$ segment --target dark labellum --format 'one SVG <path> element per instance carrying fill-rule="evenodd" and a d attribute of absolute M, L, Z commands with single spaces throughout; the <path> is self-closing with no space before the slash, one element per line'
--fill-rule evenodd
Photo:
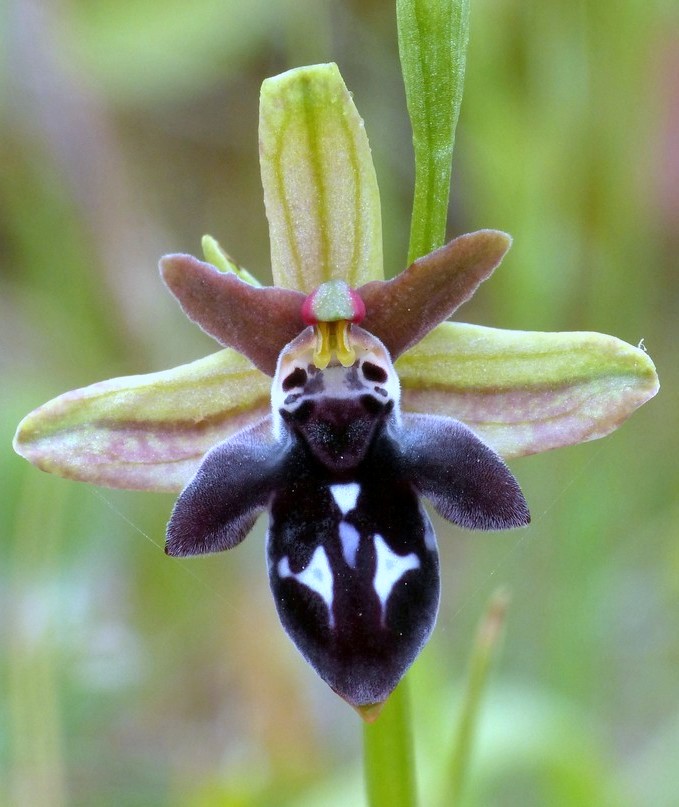
<path fill-rule="evenodd" d="M 313 366 L 314 334 L 310 327 L 282 351 L 272 389 L 272 416 L 212 449 L 178 500 L 168 526 L 167 553 L 179 556 L 219 551 L 233 547 L 245 537 L 263 508 L 270 512 L 267 548 L 270 583 L 281 622 L 305 658 L 337 693 L 356 707 L 384 702 L 417 655 L 434 627 L 439 599 L 438 556 L 433 528 L 419 498 L 424 495 L 449 520 L 466 528 L 501 529 L 527 524 L 530 518 L 520 487 L 500 458 L 461 423 L 448 418 L 400 413 L 398 380 L 387 351 L 375 337 L 353 325 L 350 338 L 357 358 L 349 368 L 332 362 L 322 371 Z"/>

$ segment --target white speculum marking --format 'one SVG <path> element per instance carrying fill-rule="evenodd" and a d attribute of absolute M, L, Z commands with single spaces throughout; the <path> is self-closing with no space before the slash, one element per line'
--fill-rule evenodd
<path fill-rule="evenodd" d="M 381 535 L 375 533 L 374 542 L 376 557 L 376 565 L 373 586 L 381 602 L 383 617 L 386 609 L 386 603 L 394 587 L 407 571 L 420 568 L 420 560 L 414 552 L 404 556 L 394 553 L 388 546 Z"/>
<path fill-rule="evenodd" d="M 339 523 L 339 536 L 341 543 L 344 559 L 348 566 L 355 568 L 360 539 L 360 535 L 354 526 L 344 520 Z"/>
<path fill-rule="evenodd" d="M 330 491 L 335 501 L 344 516 L 351 510 L 355 508 L 360 491 L 360 487 L 358 483 L 347 483 L 343 484 L 335 484 L 330 486 Z"/>
<path fill-rule="evenodd" d="M 359 533 L 354 526 L 343 520 L 339 522 L 338 529 L 343 555 L 346 562 L 350 567 L 355 568 L 360 539 Z M 334 500 L 343 515 L 355 509 L 360 491 L 359 483 L 332 484 L 329 489 Z"/>
<path fill-rule="evenodd" d="M 335 624 L 332 610 L 334 581 L 332 572 L 326 552 L 322 546 L 318 546 L 305 569 L 298 573 L 293 573 L 290 568 L 288 556 L 284 556 L 278 563 L 278 573 L 281 578 L 293 578 L 321 596 L 328 609 L 330 628 Z"/>

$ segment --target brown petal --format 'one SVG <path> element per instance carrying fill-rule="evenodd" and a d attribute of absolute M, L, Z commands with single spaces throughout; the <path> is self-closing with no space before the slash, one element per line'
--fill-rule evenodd
<path fill-rule="evenodd" d="M 212 266 L 189 255 L 175 254 L 163 257 L 159 264 L 162 277 L 188 317 L 224 346 L 233 348 L 249 358 L 258 369 L 272 377 L 275 372 L 277 357 L 283 347 L 305 328 L 300 314 L 305 295 L 300 292 L 273 287 L 255 287 L 241 280 L 234 273 L 222 273 Z"/>
<path fill-rule="evenodd" d="M 374 334 L 385 344 L 394 359 L 418 342 L 437 325 L 452 315 L 456 309 L 472 296 L 482 281 L 488 277 L 499 264 L 511 245 L 511 237 L 501 231 L 482 230 L 458 237 L 444 246 L 417 260 L 398 276 L 390 281 L 375 281 L 365 284 L 359 290 L 367 311 L 362 327 Z"/>

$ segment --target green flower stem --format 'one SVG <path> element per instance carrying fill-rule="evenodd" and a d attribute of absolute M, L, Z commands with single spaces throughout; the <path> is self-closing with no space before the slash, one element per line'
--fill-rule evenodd
<path fill-rule="evenodd" d="M 397 0 L 398 41 L 408 109 L 412 124 L 415 161 L 415 187 L 408 264 L 442 245 L 445 240 L 455 130 L 461 105 L 469 32 L 469 0 Z"/>
<path fill-rule="evenodd" d="M 415 786 L 409 696 L 406 676 L 388 699 L 376 722 L 364 724 L 364 758 L 366 787 L 369 807 L 415 807 L 417 802 Z"/>
<path fill-rule="evenodd" d="M 469 0 L 397 0 L 398 40 L 408 108 L 412 124 L 416 174 L 408 260 L 409 264 L 444 244 L 445 238 L 455 129 L 461 104 L 468 39 Z M 390 697 L 376 723 L 364 725 L 364 751 L 367 793 L 370 807 L 411 807 L 416 804 L 415 777 L 407 683 L 405 678 Z"/>
<path fill-rule="evenodd" d="M 497 589 L 491 597 L 485 613 L 480 622 L 470 658 L 468 681 L 454 743 L 447 790 L 441 803 L 447 807 L 454 807 L 459 804 L 468 770 L 482 700 L 492 663 L 502 639 L 505 620 L 509 602 L 509 595 L 505 589 Z"/>

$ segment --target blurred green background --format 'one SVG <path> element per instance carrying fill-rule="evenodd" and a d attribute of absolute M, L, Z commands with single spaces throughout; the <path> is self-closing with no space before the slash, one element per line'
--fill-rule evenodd
<path fill-rule="evenodd" d="M 258 90 L 263 78 L 302 63 L 336 60 L 366 122 L 382 193 L 387 273 L 404 268 L 413 175 L 410 135 L 399 69 L 393 3 L 386 0 L 102 0 L 6 0 L 3 8 L 0 155 L 0 367 L 2 374 L 0 541 L 0 803 L 25 807 L 178 807 L 362 805 L 360 720 L 306 666 L 279 627 L 266 582 L 262 524 L 231 554 L 179 562 L 165 557 L 161 548 L 172 497 L 96 489 L 44 475 L 10 452 L 14 426 L 27 411 L 68 389 L 116 375 L 163 369 L 207 354 L 216 346 L 185 319 L 158 279 L 156 261 L 163 252 L 198 252 L 200 236 L 209 231 L 242 263 L 267 281 L 268 241 L 257 163 Z M 636 344 L 643 338 L 659 369 L 663 388 L 659 396 L 608 439 L 512 463 L 533 511 L 533 526 L 518 533 L 471 534 L 438 523 L 444 597 L 438 629 L 410 675 L 422 804 L 431 805 L 447 766 L 473 629 L 491 592 L 502 582 L 513 592 L 504 647 L 490 684 L 467 790 L 467 805 L 675 805 L 679 803 L 679 450 L 677 338 L 679 217 L 679 16 L 672 0 L 474 0 L 467 82 L 456 146 L 449 235 L 489 226 L 512 232 L 515 246 L 496 275 L 461 312 L 466 321 L 520 329 L 602 330 Z"/>

